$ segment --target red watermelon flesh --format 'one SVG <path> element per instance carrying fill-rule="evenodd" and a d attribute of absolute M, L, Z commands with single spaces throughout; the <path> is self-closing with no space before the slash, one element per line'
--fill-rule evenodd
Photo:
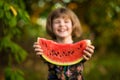
<path fill-rule="evenodd" d="M 55 42 L 51 40 L 49 40 L 42 38 L 38 38 L 38 42 L 41 47 L 43 50 L 43 52 L 42 57 L 47 61 L 53 64 L 58 65 L 64 66 L 67 65 L 71 65 L 75 64 L 79 62 L 83 59 L 83 51 L 86 47 L 87 45 L 91 44 L 90 40 L 82 40 L 73 44 L 63 44 Z"/>

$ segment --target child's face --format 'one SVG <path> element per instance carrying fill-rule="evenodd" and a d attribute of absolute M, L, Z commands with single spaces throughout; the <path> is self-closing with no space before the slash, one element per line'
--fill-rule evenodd
<path fill-rule="evenodd" d="M 71 35 L 72 33 L 72 22 L 70 18 L 66 17 L 62 18 L 64 17 L 57 17 L 59 18 L 55 18 L 53 21 L 53 31 L 56 36 L 57 37 L 61 38 L 65 38 L 69 36 L 73 36 Z"/>

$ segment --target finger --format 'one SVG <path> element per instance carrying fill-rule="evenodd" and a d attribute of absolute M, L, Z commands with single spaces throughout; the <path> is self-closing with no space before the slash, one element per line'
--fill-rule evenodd
<path fill-rule="evenodd" d="M 39 48 L 35 48 L 35 51 L 38 52 L 43 52 L 43 50 Z"/>
<path fill-rule="evenodd" d="M 41 46 L 36 44 L 32 46 L 35 48 L 41 48 Z"/>
<path fill-rule="evenodd" d="M 85 50 L 84 51 L 85 54 L 84 55 L 89 58 L 91 58 L 92 54 Z"/>
<path fill-rule="evenodd" d="M 83 57 L 85 60 L 89 60 L 91 58 L 89 58 L 85 55 L 83 55 Z"/>
<path fill-rule="evenodd" d="M 92 49 L 94 49 L 96 48 L 92 45 L 91 45 L 86 46 Z"/>
<path fill-rule="evenodd" d="M 33 47 L 35 45 L 39 45 L 39 43 L 38 42 L 34 42 Z"/>
<path fill-rule="evenodd" d="M 39 55 L 37 56 L 44 54 L 40 52 L 37 52 L 36 55 Z"/>
<path fill-rule="evenodd" d="M 86 47 L 85 51 L 87 51 L 92 54 L 93 52 L 94 54 L 94 49 L 87 47 Z"/>
<path fill-rule="evenodd" d="M 34 42 L 34 44 L 40 44 L 38 42 Z"/>

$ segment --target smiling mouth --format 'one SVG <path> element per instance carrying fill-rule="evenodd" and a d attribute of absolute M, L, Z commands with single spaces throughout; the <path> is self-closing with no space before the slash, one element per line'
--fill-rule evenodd
<path fill-rule="evenodd" d="M 60 29 L 57 31 L 62 32 L 66 32 L 68 30 L 64 29 Z"/>
<path fill-rule="evenodd" d="M 59 30 L 59 32 L 65 32 L 67 30 Z"/>

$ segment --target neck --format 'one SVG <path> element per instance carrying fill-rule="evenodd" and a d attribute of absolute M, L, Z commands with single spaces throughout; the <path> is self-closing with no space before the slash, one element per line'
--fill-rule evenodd
<path fill-rule="evenodd" d="M 55 40 L 59 43 L 73 43 L 72 37 L 70 36 L 66 38 L 58 38 Z"/>

